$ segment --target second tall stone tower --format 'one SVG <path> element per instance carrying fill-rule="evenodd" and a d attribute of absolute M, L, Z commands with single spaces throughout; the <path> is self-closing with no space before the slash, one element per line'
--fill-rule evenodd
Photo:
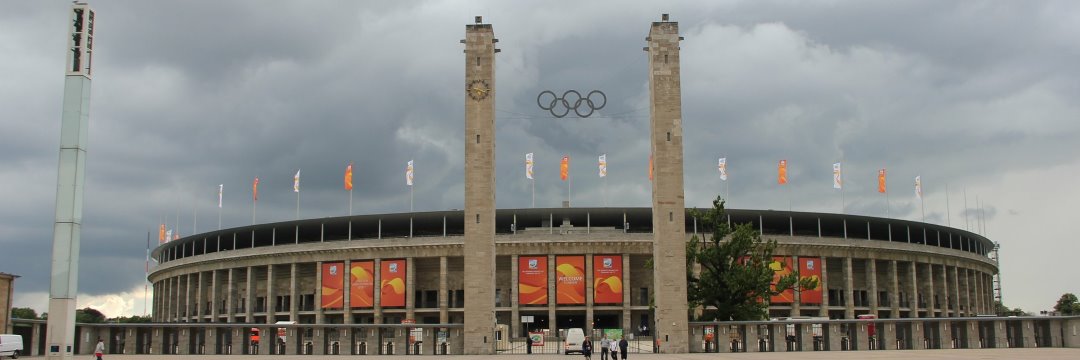
<path fill-rule="evenodd" d="M 464 312 L 464 354 L 494 354 L 494 331 L 495 253 L 495 189 L 494 156 L 495 142 L 494 113 L 495 99 L 494 56 L 496 52 L 493 30 L 491 24 L 483 24 L 481 17 L 477 16 L 474 24 L 466 25 L 465 58 L 465 188 L 464 292 L 467 305 Z"/>
<path fill-rule="evenodd" d="M 654 158 L 654 179 L 652 183 L 653 230 L 654 234 L 653 261 L 656 336 L 664 353 L 685 353 L 688 349 L 688 313 L 685 262 L 685 216 L 683 177 L 683 135 L 681 121 L 680 38 L 678 34 L 678 22 L 669 22 L 668 15 L 664 14 L 661 21 L 652 23 L 648 38 L 650 106 L 651 154 Z"/>

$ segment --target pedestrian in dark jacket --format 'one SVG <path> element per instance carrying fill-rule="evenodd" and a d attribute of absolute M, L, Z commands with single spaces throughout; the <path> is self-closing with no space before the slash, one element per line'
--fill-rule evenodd
<path fill-rule="evenodd" d="M 582 344 L 582 352 L 586 360 L 591 360 L 592 349 L 592 345 L 591 341 L 587 338 L 586 337 Z"/>
<path fill-rule="evenodd" d="M 621 353 L 621 359 L 625 360 L 627 359 L 628 349 L 628 343 L 624 336 L 619 342 L 619 349 Z"/>

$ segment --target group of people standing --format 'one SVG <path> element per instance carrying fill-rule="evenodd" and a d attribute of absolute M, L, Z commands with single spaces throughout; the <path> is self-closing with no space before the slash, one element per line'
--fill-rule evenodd
<path fill-rule="evenodd" d="M 612 360 L 619 360 L 621 355 L 621 359 L 626 360 L 628 355 L 628 343 L 626 339 L 622 338 L 617 341 L 614 339 L 608 339 L 605 333 L 600 341 L 600 346 L 601 360 L 608 360 L 609 351 Z M 587 336 L 582 345 L 582 351 L 586 359 L 592 360 L 591 358 L 594 348 L 592 341 Z"/>

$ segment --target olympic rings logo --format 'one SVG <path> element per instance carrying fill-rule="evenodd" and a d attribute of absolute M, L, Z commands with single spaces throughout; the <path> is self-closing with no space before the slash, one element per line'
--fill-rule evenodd
<path fill-rule="evenodd" d="M 553 91 L 545 90 L 538 95 L 537 99 L 537 103 L 540 109 L 548 111 L 556 118 L 562 118 L 569 114 L 571 110 L 578 116 L 582 118 L 586 118 L 592 115 L 594 111 L 602 109 L 606 104 L 607 99 L 605 94 L 598 90 L 590 91 L 584 98 L 577 90 L 568 90 L 559 97 Z"/>

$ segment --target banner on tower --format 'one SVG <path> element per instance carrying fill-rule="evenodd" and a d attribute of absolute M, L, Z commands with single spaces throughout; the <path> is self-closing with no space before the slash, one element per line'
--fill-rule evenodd
<path fill-rule="evenodd" d="M 350 276 L 350 308 L 374 308 L 374 261 L 367 261 L 355 261 L 351 263 Z"/>
<path fill-rule="evenodd" d="M 560 167 L 560 174 L 561 180 L 566 181 L 568 180 L 568 174 L 569 168 L 568 170 L 569 164 L 569 157 L 568 155 L 564 155 L 561 160 Z"/>
<path fill-rule="evenodd" d="M 405 307 L 406 277 L 406 260 L 400 259 L 398 260 L 383 260 L 381 263 L 381 273 L 380 271 L 381 282 L 380 303 L 382 307 Z"/>
<path fill-rule="evenodd" d="M 770 286 L 773 291 L 777 290 L 776 286 L 781 278 L 790 274 L 793 273 L 792 266 L 792 258 L 788 257 L 774 256 L 772 260 L 769 264 L 769 268 L 773 271 L 773 279 Z M 794 303 L 794 290 L 789 288 L 784 290 L 777 295 L 770 297 L 770 303 Z"/>
<path fill-rule="evenodd" d="M 821 304 L 822 300 L 822 283 L 821 278 L 822 272 L 821 270 L 822 258 L 816 258 L 800 257 L 799 261 L 800 265 L 799 270 L 800 280 L 805 279 L 813 279 L 817 281 L 817 287 L 810 289 L 805 289 L 800 292 L 800 302 L 803 304 Z"/>
<path fill-rule="evenodd" d="M 883 168 L 878 171 L 878 192 L 881 193 L 886 193 L 886 169 Z"/>
<path fill-rule="evenodd" d="M 594 255 L 593 262 L 594 295 L 593 300 L 593 304 L 622 304 L 623 300 L 622 263 L 622 255 Z"/>
<path fill-rule="evenodd" d="M 599 175 L 600 178 L 606 177 L 607 171 L 607 167 L 606 154 L 601 154 L 598 159 Z"/>
<path fill-rule="evenodd" d="M 835 189 L 842 189 L 842 174 L 841 163 L 839 162 L 833 164 L 833 178 L 834 176 L 833 187 Z"/>
<path fill-rule="evenodd" d="M 526 173 L 527 180 L 528 179 L 533 179 L 533 174 L 534 160 L 533 158 L 534 154 L 532 153 L 527 153 L 525 157 Z"/>
<path fill-rule="evenodd" d="M 786 164 L 787 166 L 786 160 L 780 160 L 778 164 L 778 184 L 782 185 L 788 183 Z"/>
<path fill-rule="evenodd" d="M 726 181 L 728 177 L 726 167 L 726 158 L 719 158 L 718 165 L 718 169 L 720 174 L 720 178 L 722 181 Z"/>

